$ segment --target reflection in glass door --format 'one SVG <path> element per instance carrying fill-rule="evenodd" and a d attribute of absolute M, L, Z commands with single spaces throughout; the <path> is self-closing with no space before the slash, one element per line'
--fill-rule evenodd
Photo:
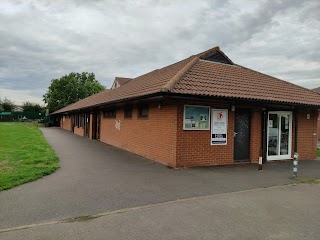
<path fill-rule="evenodd" d="M 292 112 L 269 112 L 268 117 L 268 149 L 267 160 L 274 160 L 287 159 L 291 158 L 291 149 L 292 127 Z"/>

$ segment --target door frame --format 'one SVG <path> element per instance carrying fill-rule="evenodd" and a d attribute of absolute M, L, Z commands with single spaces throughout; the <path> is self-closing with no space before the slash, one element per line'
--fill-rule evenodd
<path fill-rule="evenodd" d="M 90 136 L 90 113 L 85 113 L 84 116 L 84 137 L 89 138 Z"/>
<path fill-rule="evenodd" d="M 243 160 L 239 160 L 235 158 L 235 141 L 233 140 L 234 149 L 233 150 L 233 159 L 235 163 L 248 162 L 252 161 L 251 160 L 250 158 L 251 150 L 251 146 L 250 148 L 251 142 L 251 126 L 252 116 L 252 112 L 250 108 L 237 108 L 234 112 L 234 133 L 235 135 L 236 123 L 236 112 L 240 113 L 243 112 L 248 113 L 249 115 L 249 121 L 248 126 L 249 134 L 248 151 L 248 159 Z"/>
<path fill-rule="evenodd" d="M 96 140 L 100 140 L 101 136 L 101 112 L 99 112 L 101 111 L 97 112 L 96 125 Z"/>
<path fill-rule="evenodd" d="M 293 115 L 292 111 L 268 111 L 267 114 L 267 126 L 266 151 L 266 157 L 267 161 L 284 160 L 293 158 L 292 157 L 292 125 Z M 289 115 L 289 127 L 288 146 L 288 154 L 286 155 L 280 155 L 280 141 L 281 135 L 280 136 L 281 130 L 281 125 L 280 127 L 281 121 L 282 120 L 279 120 L 280 123 L 278 128 L 279 140 L 278 138 L 279 144 L 278 148 L 279 152 L 279 155 L 274 155 L 270 156 L 268 155 L 269 143 L 269 115 L 271 114 L 275 114 L 280 115 L 280 118 L 279 119 L 281 119 L 281 115 Z"/>

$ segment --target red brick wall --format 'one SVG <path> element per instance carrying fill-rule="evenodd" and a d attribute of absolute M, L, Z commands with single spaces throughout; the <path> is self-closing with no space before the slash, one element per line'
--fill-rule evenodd
<path fill-rule="evenodd" d="M 234 124 L 234 112 L 228 111 L 228 126 L 227 145 L 210 145 L 211 135 L 211 130 L 196 131 L 198 130 L 183 130 L 184 104 L 190 104 L 186 102 L 178 104 L 177 125 L 178 132 L 177 145 L 177 167 L 207 166 L 212 165 L 224 165 L 233 163 L 233 144 L 234 136 L 233 138 Z M 229 106 L 220 104 L 215 106 L 211 105 L 211 107 L 218 108 L 229 108 Z M 203 103 L 191 103 L 194 105 L 201 105 L 210 106 L 210 105 Z"/>
<path fill-rule="evenodd" d="M 203 103 L 185 102 L 178 105 L 177 125 L 178 132 L 177 147 L 177 167 L 209 166 L 214 165 L 223 165 L 234 164 L 234 123 L 235 113 L 230 110 L 231 106 L 223 103 L 209 104 L 211 103 Z M 228 122 L 227 145 L 210 145 L 211 135 L 211 130 L 205 131 L 187 130 L 183 130 L 183 118 L 184 106 L 185 104 L 211 106 L 211 108 L 228 109 Z M 251 114 L 250 144 L 250 162 L 258 162 L 261 145 L 261 110 L 258 108 L 253 108 Z M 236 106 L 246 108 L 249 106 Z"/>
<path fill-rule="evenodd" d="M 309 111 L 299 112 L 298 117 L 298 146 L 299 160 L 312 160 L 316 158 L 317 134 L 316 136 L 317 130 L 317 125 L 318 113 L 317 111 L 313 111 Z M 310 119 L 307 119 L 307 114 L 310 114 Z M 294 131 L 293 134 L 294 136 Z"/>
<path fill-rule="evenodd" d="M 252 163 L 258 163 L 262 145 L 262 113 L 261 108 L 253 108 L 251 112 L 251 120 L 250 139 L 250 159 Z"/>
<path fill-rule="evenodd" d="M 84 128 L 80 127 L 78 128 L 76 125 L 74 128 L 74 133 L 80 136 L 84 136 Z"/>
<path fill-rule="evenodd" d="M 104 142 L 109 144 L 135 153 L 160 162 L 170 166 L 175 166 L 176 152 L 177 123 L 176 112 L 176 107 L 170 103 L 164 102 L 161 109 L 158 109 L 158 103 L 149 104 L 149 114 L 148 118 L 139 118 L 137 112 L 137 108 L 135 105 L 132 112 L 132 119 L 124 118 L 124 111 L 122 106 L 117 109 L 116 118 L 101 118 L 101 132 L 100 141 Z M 120 130 L 116 129 L 115 125 L 116 121 L 120 121 Z"/>
<path fill-rule="evenodd" d="M 320 141 L 320 112 L 318 112 L 318 126 L 317 124 L 318 131 L 317 136 L 318 134 L 318 141 Z"/>
<path fill-rule="evenodd" d="M 139 118 L 137 112 L 137 107 L 135 104 L 132 113 L 132 118 L 124 118 L 124 112 L 123 107 L 117 107 L 117 118 L 107 118 L 101 117 L 101 141 L 160 162 L 173 167 L 186 167 L 234 164 L 234 112 L 230 111 L 231 106 L 221 102 L 212 103 L 190 101 L 186 102 L 177 101 L 175 102 L 164 102 L 161 109 L 158 109 L 158 103 L 150 103 L 149 108 L 149 118 Z M 213 108 L 228 109 L 228 141 L 227 145 L 210 145 L 211 131 L 189 131 L 183 130 L 183 113 L 185 104 L 210 106 Z M 298 114 L 298 122 L 299 126 L 298 131 L 298 150 L 301 160 L 316 158 L 316 150 L 317 136 L 313 133 L 317 133 L 318 111 L 305 111 Z M 236 107 L 251 108 L 250 150 L 250 161 L 257 164 L 260 154 L 262 137 L 261 122 L 262 112 L 260 107 L 246 106 L 242 106 L 236 105 Z M 61 126 L 65 129 L 69 131 L 71 122 L 68 116 L 63 123 L 61 119 Z M 74 132 L 80 136 L 84 136 L 84 129 L 75 127 Z M 294 151 L 294 117 L 293 115 L 292 132 L 292 154 Z M 92 136 L 92 113 L 90 116 L 90 139 Z M 116 121 L 120 122 L 120 129 L 116 129 L 115 125 Z M 309 112 L 310 120 L 306 117 Z"/>
<path fill-rule="evenodd" d="M 60 124 L 60 126 L 64 129 L 68 131 L 70 131 L 71 125 L 71 119 L 69 115 L 65 115 L 64 117 L 61 117 Z"/>

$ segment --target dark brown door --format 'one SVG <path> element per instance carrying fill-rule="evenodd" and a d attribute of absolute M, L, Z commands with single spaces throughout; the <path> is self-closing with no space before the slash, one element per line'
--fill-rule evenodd
<path fill-rule="evenodd" d="M 71 119 L 70 128 L 70 132 L 74 133 L 74 124 L 75 120 L 74 119 L 74 115 L 71 115 Z"/>
<path fill-rule="evenodd" d="M 93 113 L 92 116 L 92 130 L 91 128 L 92 134 L 92 139 L 97 139 L 97 113 Z"/>
<path fill-rule="evenodd" d="M 246 109 L 240 109 L 235 111 L 235 117 L 234 138 L 234 161 L 236 162 L 249 161 L 250 157 L 250 123 L 251 117 L 250 110 Z"/>
<path fill-rule="evenodd" d="M 89 138 L 90 126 L 90 113 L 86 113 L 85 116 L 85 137 Z"/>
<path fill-rule="evenodd" d="M 96 129 L 96 139 L 99 140 L 100 140 L 100 131 L 101 117 L 101 113 L 99 113 L 98 112 L 97 117 L 96 126 L 97 124 Z"/>

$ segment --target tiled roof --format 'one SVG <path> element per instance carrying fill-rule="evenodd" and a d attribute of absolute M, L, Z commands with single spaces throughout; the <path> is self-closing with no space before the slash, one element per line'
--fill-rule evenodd
<path fill-rule="evenodd" d="M 258 72 L 241 66 L 216 63 L 203 60 L 199 60 L 177 83 L 172 91 L 172 92 L 186 94 L 222 97 L 237 99 L 258 100 L 294 104 L 316 105 L 320 106 L 320 98 L 319 94 L 299 86 Z"/>
<path fill-rule="evenodd" d="M 67 106 L 54 112 L 54 114 L 76 110 L 81 109 L 100 104 L 118 100 L 147 95 L 158 92 L 160 92 L 164 85 L 171 79 L 186 65 L 192 60 L 192 57 L 186 59 L 176 63 L 160 69 L 155 70 L 146 74 L 133 79 L 121 87 L 110 90 L 106 90 L 94 95 Z"/>
<path fill-rule="evenodd" d="M 118 88 L 104 91 L 65 107 L 53 113 L 54 114 L 86 108 L 97 105 L 106 104 L 114 101 L 127 99 L 165 92 L 169 93 L 230 98 L 235 99 L 257 100 L 291 104 L 298 104 L 320 106 L 320 95 L 312 91 L 290 83 L 258 72 L 235 64 L 217 47 L 216 47 L 190 57 L 181 61 L 160 69 L 155 70 L 146 74 L 130 80 L 125 84 Z M 212 53 L 217 51 L 228 60 L 231 64 L 224 64 L 201 59 L 204 58 Z"/>
<path fill-rule="evenodd" d="M 116 76 L 115 81 L 117 81 L 120 85 L 121 86 L 127 83 L 132 80 L 131 78 L 117 77 Z"/>
<path fill-rule="evenodd" d="M 320 94 L 320 87 L 312 89 L 314 91 Z"/>

